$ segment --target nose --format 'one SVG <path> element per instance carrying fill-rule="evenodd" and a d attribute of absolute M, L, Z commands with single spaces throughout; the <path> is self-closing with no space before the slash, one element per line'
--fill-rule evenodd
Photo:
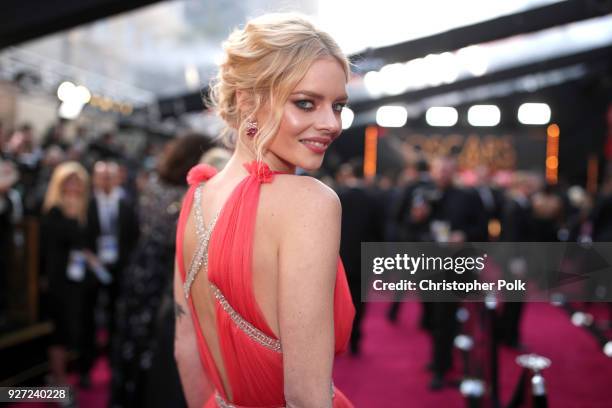
<path fill-rule="evenodd" d="M 323 132 L 323 131 L 329 134 L 333 137 L 337 136 L 340 132 L 341 128 L 341 121 L 340 114 L 334 110 L 332 106 L 330 106 L 323 109 L 321 109 L 316 124 L 316 129 Z"/>

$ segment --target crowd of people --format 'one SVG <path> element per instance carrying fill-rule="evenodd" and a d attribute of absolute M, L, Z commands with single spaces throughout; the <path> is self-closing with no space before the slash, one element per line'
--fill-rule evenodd
<path fill-rule="evenodd" d="M 9 273 L 17 273 L 14 247 L 19 225 L 26 217 L 36 221 L 39 229 L 39 266 L 40 312 L 43 320 L 49 319 L 54 326 L 48 349 L 50 368 L 49 385 L 67 385 L 71 351 L 79 352 L 75 368 L 81 388 L 91 387 L 90 369 L 101 352 L 109 356 L 113 373 L 111 406 L 145 406 L 168 406 L 156 386 L 149 387 L 147 373 L 151 367 L 160 367 L 154 372 L 162 372 L 167 383 L 167 359 L 172 360 L 173 310 L 171 299 L 174 258 L 174 237 L 180 204 L 187 187 L 186 172 L 203 158 L 215 165 L 222 166 L 229 156 L 224 149 L 214 148 L 215 142 L 209 137 L 192 133 L 162 144 L 158 155 L 142 161 L 145 166 L 136 167 L 110 132 L 93 141 L 87 140 L 82 129 L 77 131 L 77 139 L 69 142 L 63 136 L 65 122 L 58 122 L 38 144 L 28 124 L 2 136 L 0 192 L 1 235 L 0 270 L 0 331 L 6 332 L 17 325 L 10 318 L 7 288 Z M 178 392 L 171 396 L 181 396 L 177 373 L 175 377 Z"/>
<path fill-rule="evenodd" d="M 1 134 L 0 209 L 0 330 L 9 328 L 5 284 L 12 267 L 11 246 L 15 244 L 15 226 L 26 216 L 40 221 L 40 269 L 41 311 L 55 326 L 49 349 L 50 384 L 67 384 L 70 350 L 79 350 L 77 370 L 81 387 L 89 387 L 92 364 L 100 352 L 108 354 L 112 369 L 111 406 L 162 406 L 183 396 L 173 357 L 174 306 L 172 296 L 176 224 L 186 185 L 186 173 L 208 152 L 204 160 L 221 169 L 230 156 L 227 151 L 216 147 L 211 139 L 194 133 L 165 143 L 158 156 L 139 161 L 147 165 L 134 166 L 110 132 L 91 142 L 82 127 L 70 143 L 64 138 L 65 122 L 57 122 L 38 143 L 31 126 L 24 124 L 14 131 Z M 340 165 L 333 178 L 323 177 L 337 192 L 343 207 L 341 251 L 356 312 L 349 352 L 355 356 L 360 356 L 361 322 L 367 305 L 361 301 L 360 243 L 369 241 L 446 242 L 507 241 L 511 242 L 604 241 L 612 240 L 612 178 L 606 178 L 598 195 L 591 195 L 579 187 L 564 188 L 547 184 L 537 172 L 516 171 L 501 182 L 480 168 L 475 179 L 464 183 L 453 156 L 420 157 L 392 177 L 364 179 L 359 160 Z M 420 326 L 432 336 L 431 388 L 436 390 L 447 385 L 445 375 L 452 367 L 452 348 L 457 329 L 457 303 L 424 303 Z M 500 341 L 514 348 L 521 348 L 520 323 L 522 303 L 507 303 L 499 315 L 498 334 Z M 395 323 L 401 310 L 401 298 L 389 306 L 388 322 Z M 100 328 L 109 340 L 100 345 Z M 164 389 L 155 386 L 163 378 Z"/>
<path fill-rule="evenodd" d="M 465 174 L 457 168 L 457 160 L 451 155 L 443 155 L 431 158 L 417 155 L 416 159 L 394 178 L 402 181 L 391 183 L 386 179 L 365 180 L 360 173 L 360 166 L 349 163 L 342 165 L 336 174 L 334 185 L 342 203 L 343 210 L 341 252 L 357 311 L 350 343 L 350 352 L 356 355 L 360 354 L 361 322 L 366 304 L 361 302 L 361 242 L 569 242 L 608 242 L 612 232 L 612 177 L 607 176 L 598 195 L 590 194 L 579 186 L 565 187 L 546 183 L 542 175 L 535 172 L 517 171 L 500 178 L 482 168 Z M 450 385 L 445 376 L 452 367 L 453 340 L 458 333 L 459 325 L 456 317 L 459 304 L 450 302 L 422 302 L 421 328 L 430 334 L 432 355 L 428 368 L 432 373 L 430 388 L 436 390 Z M 497 315 L 495 335 L 500 343 L 516 349 L 522 349 L 520 325 L 524 302 L 506 302 Z M 402 303 L 399 298 L 388 307 L 387 318 L 392 325 L 397 322 Z"/>

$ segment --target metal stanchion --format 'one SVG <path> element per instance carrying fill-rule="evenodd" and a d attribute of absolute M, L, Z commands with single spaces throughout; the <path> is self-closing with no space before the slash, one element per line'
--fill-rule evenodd
<path fill-rule="evenodd" d="M 454 345 L 461 353 L 463 365 L 463 373 L 464 377 L 460 385 L 460 392 L 465 398 L 467 408 L 483 408 L 483 397 L 485 393 L 485 385 L 482 380 L 474 377 L 476 371 L 469 354 L 474 350 L 474 340 L 472 336 L 465 334 L 460 334 L 455 337 L 454 341 Z M 474 318 L 473 313 L 470 313 L 467 308 L 461 308 L 458 312 L 458 320 L 464 324 L 464 329 L 469 329 L 468 319 Z"/>
<path fill-rule="evenodd" d="M 454 343 L 455 347 L 460 350 L 463 363 L 463 379 L 460 386 L 460 390 L 469 408 L 477 407 L 500 408 L 498 380 L 498 346 L 495 334 L 495 327 L 496 311 L 498 303 L 495 295 L 491 294 L 486 296 L 484 303 L 466 303 L 457 311 L 457 317 L 463 328 L 463 334 L 456 336 Z"/>
<path fill-rule="evenodd" d="M 601 345 L 603 353 L 608 357 L 612 357 L 612 340 L 609 340 L 604 331 L 594 324 L 594 319 L 592 315 L 588 313 L 582 312 L 573 307 L 570 303 L 566 302 L 563 296 L 559 294 L 554 294 L 553 299 L 551 303 L 555 306 L 562 308 L 570 317 L 572 324 L 577 327 L 581 327 L 588 331 L 599 343 Z"/>
<path fill-rule="evenodd" d="M 483 408 L 483 397 L 485 393 L 485 385 L 483 381 L 479 379 L 473 378 L 466 378 L 461 382 L 460 389 L 461 394 L 465 397 L 466 401 L 466 407 L 471 408 Z"/>
<path fill-rule="evenodd" d="M 524 368 L 525 376 L 529 371 L 532 373 L 530 381 L 530 387 L 525 387 L 525 391 L 529 393 L 530 397 L 527 399 L 531 402 L 531 406 L 535 408 L 547 408 L 547 395 L 546 391 L 545 380 L 541 373 L 542 370 L 549 367 L 551 363 L 550 359 L 534 354 L 528 354 L 524 355 L 518 356 L 516 360 L 517 364 Z"/>
<path fill-rule="evenodd" d="M 454 342 L 455 347 L 461 351 L 462 363 L 463 361 L 464 375 L 465 377 L 469 377 L 473 375 L 471 368 L 469 352 L 474 348 L 474 342 L 471 336 L 465 334 L 461 334 L 455 337 Z"/>
<path fill-rule="evenodd" d="M 490 396 L 491 406 L 494 408 L 500 408 L 499 384 L 498 336 L 496 334 L 496 323 L 498 303 L 497 299 L 494 294 L 490 294 L 485 297 L 485 331 L 488 335 L 487 344 L 488 342 L 488 359 L 489 363 L 486 371 L 486 378 L 489 385 L 490 383 Z"/>
<path fill-rule="evenodd" d="M 533 407 L 536 408 L 547 408 L 547 397 L 546 392 L 545 381 L 540 372 L 534 374 L 531 380 L 531 387 Z"/>

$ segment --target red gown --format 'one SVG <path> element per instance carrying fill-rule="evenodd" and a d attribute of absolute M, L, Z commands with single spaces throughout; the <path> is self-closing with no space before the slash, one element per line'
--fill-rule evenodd
<path fill-rule="evenodd" d="M 276 173 L 271 171 L 265 163 L 252 162 L 245 165 L 249 173 L 235 188 L 220 211 L 208 226 L 204 225 L 201 206 L 201 185 L 217 172 L 212 167 L 205 165 L 195 166 L 188 175 L 189 189 L 184 200 L 178 224 L 176 254 L 180 274 L 193 320 L 201 362 L 205 371 L 217 392 L 206 402 L 205 407 L 228 407 L 245 408 L 284 407 L 282 345 L 267 324 L 255 298 L 252 283 L 252 254 L 255 223 L 261 184 L 272 182 Z M 190 292 L 190 287 L 199 271 L 207 268 L 209 284 L 214 294 L 218 341 L 227 377 L 234 400 L 229 402 L 218 370 L 201 330 L 200 325 Z M 350 334 L 355 310 L 351 298 L 342 262 L 339 257 L 334 296 L 335 354 L 345 351 Z M 183 255 L 183 243 L 185 227 L 193 202 L 198 242 L 189 270 L 185 270 Z M 337 389 L 332 385 L 333 407 L 343 408 L 352 406 L 351 402 Z"/>

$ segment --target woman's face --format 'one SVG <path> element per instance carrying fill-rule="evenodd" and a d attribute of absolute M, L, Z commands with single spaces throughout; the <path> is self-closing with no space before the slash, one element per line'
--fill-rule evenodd
<path fill-rule="evenodd" d="M 338 137 L 342 129 L 341 122 L 341 112 L 347 101 L 345 73 L 340 64 L 332 57 L 320 59 L 314 62 L 304 77 L 297 85 L 287 100 L 278 132 L 269 147 L 266 157 L 270 161 L 274 168 L 293 172 L 298 167 L 308 170 L 318 169 L 322 164 L 325 152 L 333 141 Z"/>
<path fill-rule="evenodd" d="M 85 192 L 85 188 L 80 180 L 76 175 L 72 175 L 66 179 L 62 185 L 62 196 L 65 198 L 81 198 Z"/>

